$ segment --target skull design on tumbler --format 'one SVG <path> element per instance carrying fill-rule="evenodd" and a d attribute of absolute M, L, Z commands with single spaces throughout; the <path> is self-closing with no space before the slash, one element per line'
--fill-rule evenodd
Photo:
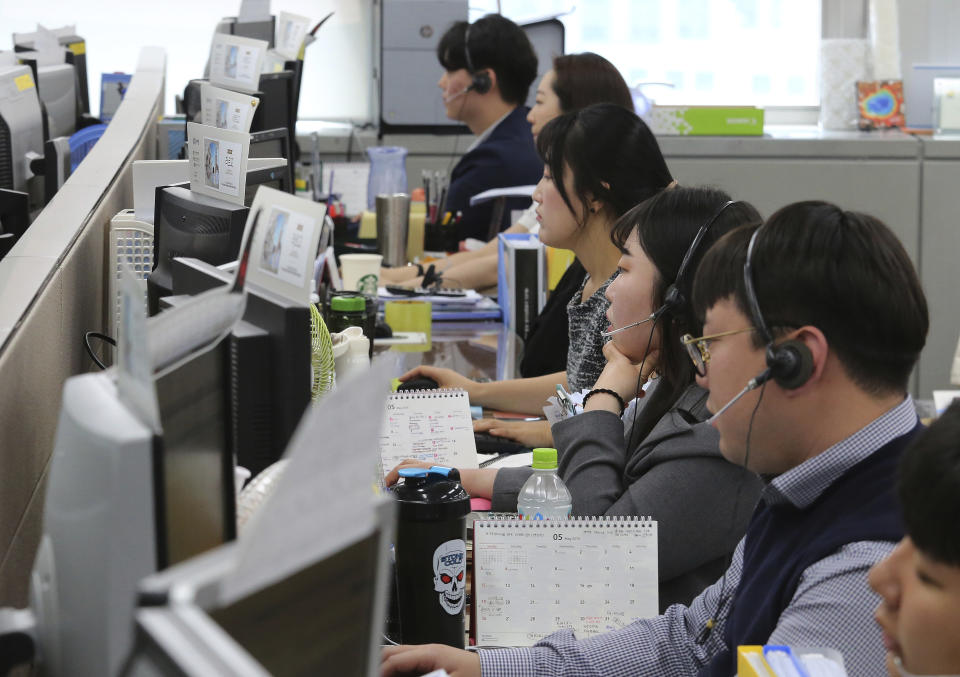
<path fill-rule="evenodd" d="M 465 598 L 464 592 L 465 580 L 466 550 L 464 541 L 460 539 L 454 539 L 445 542 L 436 548 L 433 556 L 434 588 L 439 595 L 439 603 L 448 614 L 455 615 L 463 610 Z"/>

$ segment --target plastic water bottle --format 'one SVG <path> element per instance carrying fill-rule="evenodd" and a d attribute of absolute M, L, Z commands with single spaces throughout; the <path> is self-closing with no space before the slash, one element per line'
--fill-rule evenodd
<path fill-rule="evenodd" d="M 572 514 L 572 501 L 570 493 L 557 473 L 557 450 L 550 448 L 538 448 L 533 450 L 533 473 L 523 485 L 518 496 L 518 512 L 523 520 L 566 519 Z"/>

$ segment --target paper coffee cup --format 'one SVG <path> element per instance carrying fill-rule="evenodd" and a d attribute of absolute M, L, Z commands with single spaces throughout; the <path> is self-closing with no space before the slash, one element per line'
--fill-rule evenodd
<path fill-rule="evenodd" d="M 340 256 L 341 273 L 344 290 L 353 291 L 359 291 L 367 295 L 376 296 L 377 294 L 382 256 L 378 254 L 357 253 L 359 254 L 344 254 Z"/>

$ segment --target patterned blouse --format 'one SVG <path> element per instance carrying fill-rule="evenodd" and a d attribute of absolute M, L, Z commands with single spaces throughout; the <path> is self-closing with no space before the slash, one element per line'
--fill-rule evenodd
<path fill-rule="evenodd" d="M 580 301 L 585 286 L 590 277 L 587 275 L 567 306 L 569 332 L 569 343 L 567 361 L 567 380 L 572 392 L 590 388 L 594 385 L 606 363 L 602 350 L 607 339 L 602 338 L 600 334 L 607 326 L 606 312 L 610 304 L 605 295 L 605 291 L 618 272 L 614 272 L 586 301 Z"/>

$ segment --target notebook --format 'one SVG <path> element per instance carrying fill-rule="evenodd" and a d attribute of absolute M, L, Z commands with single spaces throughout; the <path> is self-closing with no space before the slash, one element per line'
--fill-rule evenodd
<path fill-rule="evenodd" d="M 395 393 L 388 397 L 379 442 L 382 477 L 401 461 L 408 458 L 456 468 L 478 468 L 478 461 L 468 397 L 466 391 L 451 389 L 411 391 Z"/>
<path fill-rule="evenodd" d="M 518 519 L 477 520 L 474 524 L 474 589 L 477 644 L 481 646 L 529 646 L 557 630 L 570 628 L 580 639 L 624 627 L 638 618 L 655 617 L 658 613 L 657 523 L 649 518 L 580 517 L 567 520 L 522 521 Z"/>

